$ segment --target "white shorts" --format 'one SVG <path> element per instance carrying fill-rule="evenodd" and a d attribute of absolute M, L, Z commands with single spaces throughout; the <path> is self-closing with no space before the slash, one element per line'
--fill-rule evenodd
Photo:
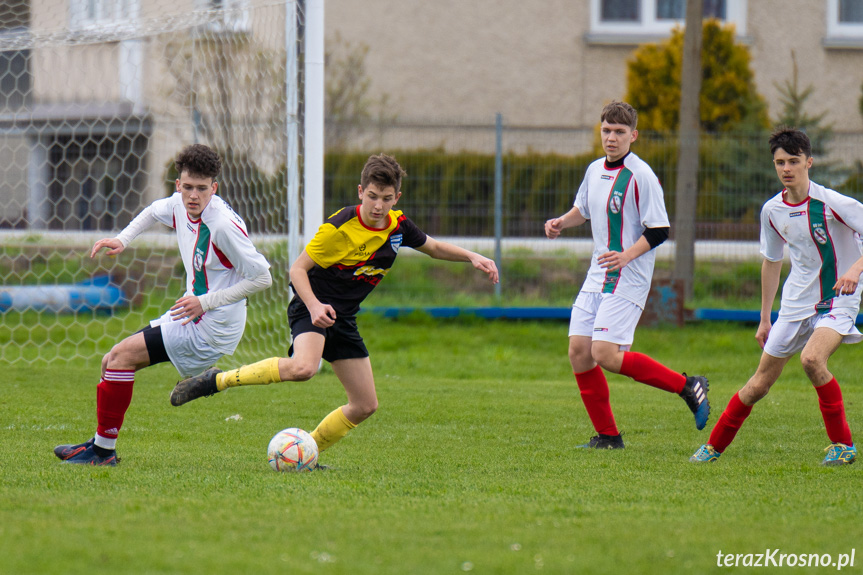
<path fill-rule="evenodd" d="M 150 322 L 152 327 L 160 326 L 165 350 L 172 363 L 182 376 L 190 376 L 195 375 L 215 365 L 224 354 L 214 348 L 208 343 L 203 334 L 196 324 L 192 322 L 182 326 L 182 321 L 172 321 L 169 311 L 163 316 Z"/>
<path fill-rule="evenodd" d="M 595 341 L 605 341 L 620 345 L 623 351 L 627 351 L 633 342 L 635 330 L 643 310 L 636 304 L 620 296 L 608 293 L 580 292 L 573 305 L 569 331 L 569 336 L 581 336 L 590 337 Z"/>
<path fill-rule="evenodd" d="M 855 328 L 856 314 L 849 310 L 843 308 L 826 313 L 815 315 L 800 321 L 787 321 L 780 319 L 772 326 L 763 351 L 773 357 L 782 358 L 789 357 L 802 350 L 812 335 L 816 328 L 826 327 L 844 336 L 842 343 L 853 344 L 863 341 L 863 335 Z"/>

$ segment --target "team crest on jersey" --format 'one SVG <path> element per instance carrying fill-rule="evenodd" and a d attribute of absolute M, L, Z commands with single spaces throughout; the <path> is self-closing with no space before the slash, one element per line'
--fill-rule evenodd
<path fill-rule="evenodd" d="M 611 213 L 616 214 L 620 213 L 622 204 L 620 192 L 615 191 L 613 196 L 611 199 L 609 206 Z"/>
<path fill-rule="evenodd" d="M 402 243 L 403 239 L 403 234 L 395 234 L 390 237 L 390 243 L 393 251 L 397 253 Z"/>
<path fill-rule="evenodd" d="M 828 236 L 826 230 L 819 224 L 813 224 L 812 230 L 814 239 L 821 245 L 825 245 L 828 241 Z"/>
<path fill-rule="evenodd" d="M 195 271 L 199 272 L 203 269 L 204 259 L 204 255 L 202 250 L 196 248 L 195 253 L 193 259 L 193 264 Z"/>

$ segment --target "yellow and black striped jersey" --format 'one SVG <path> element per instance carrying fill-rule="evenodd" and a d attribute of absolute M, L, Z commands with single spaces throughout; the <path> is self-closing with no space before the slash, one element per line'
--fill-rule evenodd
<path fill-rule="evenodd" d="M 354 315 L 359 309 L 360 304 L 389 271 L 395 261 L 399 248 L 403 246 L 417 248 L 425 244 L 428 236 L 400 211 L 390 209 L 386 228 L 376 229 L 366 226 L 360 217 L 360 205 L 341 208 L 326 220 L 304 250 L 317 265 L 308 273 L 312 289 L 318 300 L 334 307 L 337 313 Z"/>

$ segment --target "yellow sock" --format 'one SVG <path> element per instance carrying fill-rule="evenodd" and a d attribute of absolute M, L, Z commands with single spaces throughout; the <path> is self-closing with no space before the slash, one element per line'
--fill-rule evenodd
<path fill-rule="evenodd" d="M 259 362 L 217 374 L 216 378 L 217 390 L 222 391 L 229 387 L 233 387 L 245 385 L 264 385 L 281 381 L 279 373 L 279 358 L 273 357 Z"/>
<path fill-rule="evenodd" d="M 326 449 L 340 440 L 347 435 L 350 430 L 356 427 L 356 424 L 351 423 L 344 414 L 341 407 L 333 411 L 322 420 L 317 427 L 311 434 L 317 444 L 319 453 Z"/>

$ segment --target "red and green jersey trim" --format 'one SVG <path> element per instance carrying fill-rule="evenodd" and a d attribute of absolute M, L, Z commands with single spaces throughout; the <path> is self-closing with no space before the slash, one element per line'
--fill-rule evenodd
<path fill-rule="evenodd" d="M 827 225 L 824 202 L 810 197 L 808 213 L 810 234 L 822 260 L 822 264 L 819 274 L 819 279 L 821 291 L 821 300 L 816 304 L 815 308 L 818 313 L 824 313 L 832 309 L 833 299 L 836 295 L 834 287 L 838 279 L 837 268 L 837 258 L 834 244 Z"/>
<path fill-rule="evenodd" d="M 198 228 L 198 235 L 193 255 L 193 266 L 194 270 L 193 287 L 193 292 L 195 296 L 205 295 L 208 291 L 208 285 L 206 267 L 206 260 L 209 252 L 210 244 L 210 230 L 202 221 Z"/>
<path fill-rule="evenodd" d="M 622 167 L 616 178 L 611 190 L 606 208 L 608 231 L 608 251 L 623 251 L 622 239 L 623 227 L 623 215 L 627 189 L 633 176 L 633 172 L 626 167 Z M 620 270 L 606 271 L 602 289 L 602 293 L 614 293 L 620 278 Z"/>

